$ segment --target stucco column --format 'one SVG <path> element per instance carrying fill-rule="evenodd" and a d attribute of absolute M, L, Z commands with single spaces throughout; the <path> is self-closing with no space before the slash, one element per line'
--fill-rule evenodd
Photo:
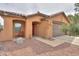
<path fill-rule="evenodd" d="M 12 19 L 9 17 L 4 17 L 5 21 L 4 19 L 4 34 L 3 38 L 4 36 L 4 41 L 9 40 L 13 40 L 13 34 L 12 36 L 13 32 L 13 29 L 12 24 L 13 26 Z"/>
<path fill-rule="evenodd" d="M 27 39 L 31 39 L 32 37 L 32 21 L 28 20 L 26 20 L 25 23 L 25 38 Z"/>

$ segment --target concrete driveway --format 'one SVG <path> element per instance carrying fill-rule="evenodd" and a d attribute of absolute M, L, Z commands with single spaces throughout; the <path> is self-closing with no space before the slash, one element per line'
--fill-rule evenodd
<path fill-rule="evenodd" d="M 63 40 L 65 42 L 72 44 L 79 46 L 79 37 L 71 36 L 66 35 L 62 35 L 62 36 L 53 37 L 53 39 L 62 41 Z"/>

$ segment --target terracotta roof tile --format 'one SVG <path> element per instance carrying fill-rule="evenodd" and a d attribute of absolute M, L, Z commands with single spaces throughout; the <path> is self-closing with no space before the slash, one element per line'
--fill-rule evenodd
<path fill-rule="evenodd" d="M 52 15 L 51 16 L 41 13 L 38 11 L 37 13 L 29 15 L 20 14 L 20 13 L 11 12 L 0 10 L 0 15 L 13 16 L 21 16 L 26 18 L 38 15 L 41 16 L 45 17 L 42 19 L 45 19 L 57 16 L 61 14 L 63 14 L 67 21 L 70 22 L 68 18 L 67 17 L 64 12 L 60 12 Z"/>

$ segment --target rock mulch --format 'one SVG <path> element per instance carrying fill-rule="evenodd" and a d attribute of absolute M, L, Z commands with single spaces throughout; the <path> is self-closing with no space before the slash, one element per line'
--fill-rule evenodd
<path fill-rule="evenodd" d="M 73 45 L 64 49 L 59 49 L 55 51 L 50 51 L 40 54 L 40 56 L 79 56 L 79 50 L 78 52 L 79 48 L 78 47 L 74 47 Z"/>
<path fill-rule="evenodd" d="M 4 46 L 2 47 L 6 47 L 8 48 L 4 50 L 0 50 L 0 55 L 3 56 L 60 56 L 63 55 L 61 56 L 65 55 L 69 56 L 74 55 L 79 55 L 79 46 L 72 45 L 69 43 L 64 43 L 58 46 L 54 47 L 51 46 L 37 40 L 31 39 L 26 40 L 28 39 L 26 39 L 23 44 L 17 45 L 19 44 L 17 44 L 13 41 L 2 42 L 2 43 Z"/>

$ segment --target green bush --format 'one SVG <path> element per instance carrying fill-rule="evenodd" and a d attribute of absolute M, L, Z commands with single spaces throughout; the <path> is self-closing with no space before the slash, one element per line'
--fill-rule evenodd
<path fill-rule="evenodd" d="M 68 15 L 70 22 L 67 26 L 67 24 L 63 24 L 62 27 L 62 31 L 67 34 L 70 35 L 75 36 L 79 36 L 79 15 L 77 14 L 73 14 L 75 15 Z"/>
<path fill-rule="evenodd" d="M 67 33 L 69 29 L 68 27 L 70 27 L 66 24 L 63 24 L 61 29 L 67 36 Z"/>
<path fill-rule="evenodd" d="M 72 23 L 74 24 L 70 24 L 66 25 L 68 24 L 63 24 L 62 26 L 62 30 L 65 34 L 75 36 L 79 36 L 79 24 L 76 24 Z"/>

